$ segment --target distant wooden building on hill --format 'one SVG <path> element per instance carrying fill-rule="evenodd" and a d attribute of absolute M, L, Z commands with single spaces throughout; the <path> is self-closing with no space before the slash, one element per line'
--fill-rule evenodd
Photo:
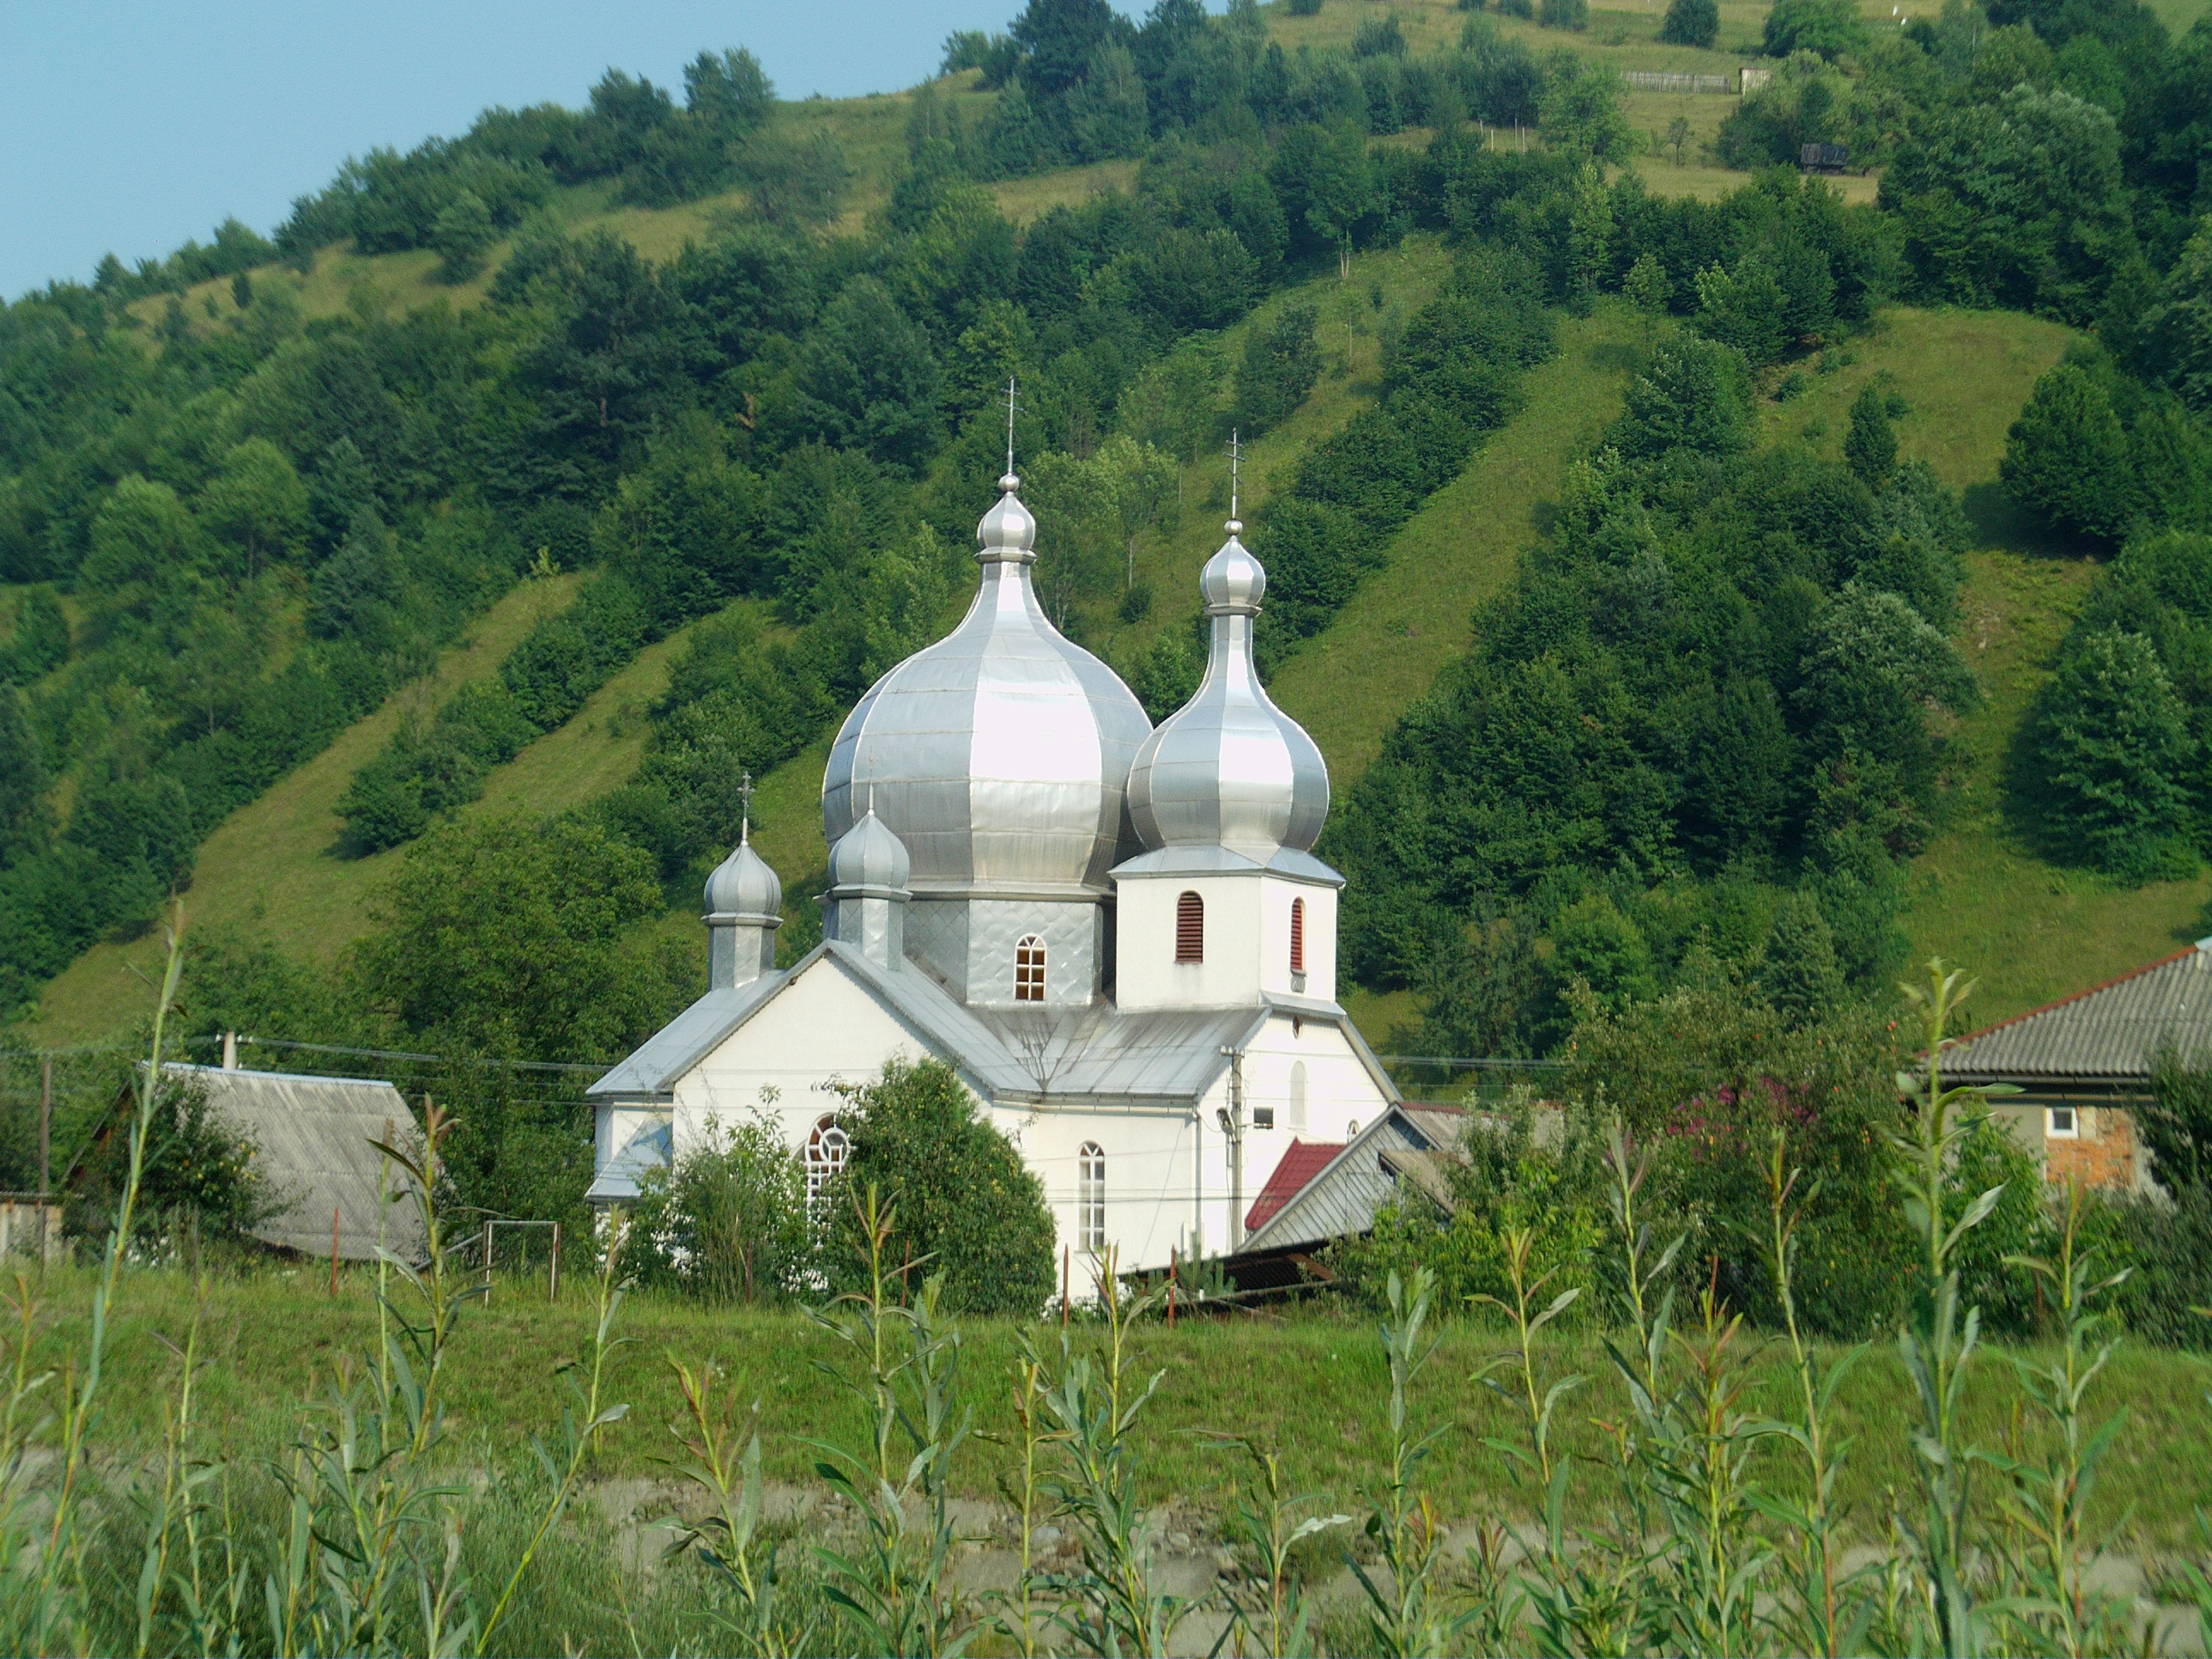
<path fill-rule="evenodd" d="M 1946 1083 L 2011 1084 L 2021 1092 L 1991 1102 L 1992 1109 L 2025 1144 L 2044 1158 L 2049 1180 L 2079 1178 L 2086 1186 L 2136 1192 L 2149 1190 L 2154 1173 L 2136 1136 L 2131 1108 L 2153 1097 L 2153 1075 L 2160 1054 L 2169 1053 L 2192 1065 L 2212 1063 L 2212 937 L 2154 963 L 1958 1039 L 1943 1054 L 1943 1076 Z"/>

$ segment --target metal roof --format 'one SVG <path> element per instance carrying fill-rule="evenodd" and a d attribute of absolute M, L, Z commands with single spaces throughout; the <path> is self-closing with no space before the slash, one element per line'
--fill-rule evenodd
<path fill-rule="evenodd" d="M 839 968 L 865 989 L 924 1047 L 956 1066 L 981 1097 L 997 1103 L 1042 1106 L 1101 1103 L 1183 1111 L 1205 1093 L 1229 1064 L 1223 1048 L 1243 1046 L 1273 1013 L 1288 1012 L 1339 1026 L 1387 1097 L 1395 1089 L 1340 1006 L 1309 998 L 1270 998 L 1260 1004 L 1192 1010 L 1123 1012 L 1104 1000 L 1074 1008 L 974 1007 L 961 1002 L 929 975 L 909 963 L 888 969 L 845 943 L 830 939 L 787 971 L 771 974 L 738 989 L 708 993 L 587 1091 L 593 1098 L 666 1101 L 678 1081 L 799 976 L 820 964 Z"/>
<path fill-rule="evenodd" d="M 1245 1240 L 1239 1255 L 1312 1247 L 1371 1230 L 1376 1212 L 1397 1196 L 1410 1159 L 1455 1157 L 1466 1117 L 1462 1113 L 1433 1107 L 1412 1109 L 1395 1104 L 1361 1131 Z M 1434 1197 L 1439 1184 L 1432 1176 L 1414 1176 L 1422 1190 Z"/>
<path fill-rule="evenodd" d="M 2064 1080 L 2100 1084 L 2148 1085 L 2159 1052 L 2170 1048 L 2192 1061 L 2212 1056 L 2212 939 L 2100 984 L 1956 1040 L 1943 1051 L 1943 1074 L 1955 1082 Z"/>
<path fill-rule="evenodd" d="M 586 1192 L 586 1200 L 595 1203 L 629 1203 L 639 1196 L 639 1182 L 653 1170 L 671 1169 L 673 1162 L 672 1124 L 664 1119 L 645 1126 L 599 1172 Z"/>
<path fill-rule="evenodd" d="M 267 1073 L 172 1063 L 166 1071 L 204 1091 L 213 1115 L 253 1143 L 253 1168 L 286 1207 L 253 1231 L 263 1242 L 319 1257 L 332 1249 L 332 1216 L 337 1215 L 337 1255 L 347 1261 L 374 1260 L 380 1235 L 386 1248 L 410 1260 L 422 1254 L 425 1243 L 419 1210 L 412 1200 L 382 1201 L 380 1192 L 407 1194 L 405 1174 L 380 1153 L 372 1142 L 415 1134 L 413 1114 L 389 1081 Z"/>
<path fill-rule="evenodd" d="M 1248 1234 L 1261 1228 L 1337 1155 L 1347 1143 L 1335 1142 L 1309 1142 L 1293 1139 L 1246 1215 L 1244 1225 Z"/>

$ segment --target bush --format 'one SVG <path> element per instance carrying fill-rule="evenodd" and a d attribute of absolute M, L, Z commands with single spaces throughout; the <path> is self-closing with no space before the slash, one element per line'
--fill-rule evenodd
<path fill-rule="evenodd" d="M 1843 54 L 1864 52 L 1869 41 L 1867 28 L 1853 0 L 1778 0 L 1765 21 L 1762 46 L 1767 56 L 1787 58 L 1797 52 L 1814 52 L 1832 61 Z"/>
<path fill-rule="evenodd" d="M 949 1066 L 933 1060 L 913 1065 L 894 1060 L 874 1084 L 843 1091 L 848 1103 L 841 1117 L 852 1145 L 844 1170 L 825 1196 L 825 1262 L 833 1277 L 850 1273 L 861 1255 L 855 1200 L 872 1186 L 895 1212 L 886 1260 L 912 1267 L 915 1291 L 927 1275 L 945 1274 L 943 1304 L 948 1310 L 1033 1318 L 1056 1290 L 1056 1227 L 1041 1183 L 1008 1139 L 981 1117 L 973 1097 Z"/>
<path fill-rule="evenodd" d="M 1288 14 L 1294 16 L 1310 16 L 1319 15 L 1324 0 L 1288 0 Z"/>
<path fill-rule="evenodd" d="M 1319 374 L 1322 356 L 1315 337 L 1317 313 L 1310 304 L 1295 304 L 1285 307 L 1270 323 L 1249 329 L 1237 377 L 1235 404 L 1237 422 L 1249 438 L 1266 431 L 1292 413 L 1310 391 Z"/>
<path fill-rule="evenodd" d="M 1718 20 L 1717 0 L 1670 0 L 1659 36 L 1661 41 L 1706 49 L 1712 48 L 1717 37 Z"/>
<path fill-rule="evenodd" d="M 671 1169 L 652 1170 L 641 1182 L 628 1261 L 647 1282 L 665 1282 L 715 1300 L 759 1303 L 779 1301 L 804 1288 L 813 1261 L 804 1171 L 783 1139 L 780 1124 L 764 1110 L 729 1128 L 710 1115 L 700 1142 L 683 1152 Z"/>
<path fill-rule="evenodd" d="M 1540 27 L 1580 32 L 1589 27 L 1589 0 L 1540 0 L 1539 21 Z"/>

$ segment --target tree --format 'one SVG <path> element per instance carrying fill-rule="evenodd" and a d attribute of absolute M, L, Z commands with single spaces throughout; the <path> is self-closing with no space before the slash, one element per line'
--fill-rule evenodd
<path fill-rule="evenodd" d="M 1538 98 L 1538 120 L 1549 142 L 1570 154 L 1600 162 L 1624 163 L 1635 153 L 1636 137 L 1620 106 L 1624 84 L 1617 70 L 1562 47 L 1553 52 L 1547 64 L 1542 90 Z"/>
<path fill-rule="evenodd" d="M 2193 874 L 2199 860 L 2190 836 L 2192 782 L 2202 763 L 2197 744 L 2189 731 L 2187 714 L 2150 641 L 2136 633 L 2109 627 L 2087 636 L 2061 666 L 2049 690 L 2039 741 L 2053 830 L 2106 872 L 2133 881 Z"/>
<path fill-rule="evenodd" d="M 805 424 L 828 443 L 865 450 L 878 460 L 918 472 L 936 451 L 942 435 L 938 404 L 939 368 L 926 331 L 905 314 L 880 281 L 866 276 L 854 277 L 830 305 L 803 349 L 797 382 L 799 411 Z"/>
<path fill-rule="evenodd" d="M 191 515 L 169 486 L 132 473 L 118 480 L 93 518 L 89 550 L 79 574 L 80 585 L 110 602 L 127 586 L 164 584 L 199 565 L 204 538 Z"/>
<path fill-rule="evenodd" d="M 1679 337 L 1659 343 L 1648 368 L 1630 385 L 1623 416 L 1612 429 L 1609 440 L 1629 459 L 1657 458 L 1677 447 L 1717 456 L 1734 454 L 1748 447 L 1751 436 L 1751 387 L 1742 354 L 1730 347 L 1708 339 Z"/>
<path fill-rule="evenodd" d="M 1683 165 L 1685 149 L 1692 134 L 1691 124 L 1686 115 L 1678 112 L 1669 122 L 1665 135 L 1665 143 L 1674 150 L 1675 163 L 1679 167 Z"/>
<path fill-rule="evenodd" d="M 1846 465 L 1870 489 L 1879 489 L 1886 486 L 1895 474 L 1898 462 L 1898 439 L 1889 415 L 1888 397 L 1870 381 L 1862 391 L 1851 407 L 1843 448 Z"/>
<path fill-rule="evenodd" d="M 482 270 L 484 255 L 498 237 L 488 205 L 476 192 L 465 189 L 459 191 L 438 213 L 431 231 L 430 246 L 441 255 L 438 275 L 440 281 L 454 286 L 470 280 Z"/>
<path fill-rule="evenodd" d="M 483 1054 L 584 1061 L 612 1059 L 642 1039 L 661 1018 L 666 994 L 654 963 L 623 949 L 628 929 L 662 913 L 660 890 L 648 856 L 593 822 L 564 817 L 542 822 L 509 814 L 434 829 L 414 846 L 372 902 L 372 930 L 355 948 L 347 968 L 356 994 L 412 1039 L 447 1041 Z"/>
<path fill-rule="evenodd" d="M 292 558 L 304 548 L 310 524 L 309 493 L 288 458 L 269 440 L 256 436 L 232 448 L 223 459 L 221 472 L 205 487 L 198 504 L 199 518 L 210 532 L 243 554 L 244 573 L 249 580 L 258 574 L 264 562 Z"/>
<path fill-rule="evenodd" d="M 1705 49 L 1712 49 L 1717 39 L 1719 21 L 1717 0 L 1670 0 L 1659 35 L 1661 41 Z"/>
<path fill-rule="evenodd" d="M 2178 1198 L 2186 1194 L 2203 1194 L 2212 1184 L 2212 1073 L 2201 1054 L 2187 1058 L 2168 1048 L 2154 1057 L 2153 1099 L 2131 1103 L 2130 1109 L 2136 1133 L 2152 1155 L 2152 1172 L 2163 1188 Z"/>
<path fill-rule="evenodd" d="M 1765 942 L 1762 981 L 1773 1006 L 1798 1026 L 1813 1024 L 1840 1006 L 1844 992 L 1844 977 L 1835 951 L 1833 933 L 1814 898 L 1808 894 L 1791 894 L 1778 908 Z"/>
<path fill-rule="evenodd" d="M 1096 460 L 1107 474 L 1117 526 L 1123 538 L 1126 556 L 1126 588 L 1134 590 L 1136 545 L 1139 537 L 1171 507 L 1178 471 L 1173 458 L 1149 444 L 1140 444 L 1126 434 L 1116 434 L 1101 447 Z"/>
<path fill-rule="evenodd" d="M 1777 0 L 1764 24 L 1763 49 L 1767 56 L 1786 58 L 1799 52 L 1813 52 L 1832 61 L 1841 56 L 1864 52 L 1869 44 L 1868 30 L 1853 0 Z"/>
<path fill-rule="evenodd" d="M 949 1065 L 932 1059 L 915 1065 L 892 1060 L 875 1083 L 847 1089 L 840 1120 L 851 1142 L 847 1164 L 825 1196 L 829 1271 L 840 1277 L 852 1272 L 859 1235 L 854 1200 L 874 1187 L 894 1213 L 888 1261 L 912 1264 L 910 1295 L 927 1275 L 944 1274 L 946 1310 L 1029 1318 L 1038 1314 L 1055 1290 L 1055 1225 L 1041 1183 L 1006 1136 L 981 1115 L 974 1098 Z"/>
<path fill-rule="evenodd" d="M 65 612 L 51 588 L 41 586 L 23 591 L 18 601 L 10 646 L 0 657 L 0 679 L 10 678 L 27 684 L 67 661 L 71 651 L 71 629 Z"/>
<path fill-rule="evenodd" d="M 2192 235 L 2163 281 L 2157 302 L 2146 313 L 2140 330 L 2147 345 L 2142 356 L 2148 372 L 2168 385 L 2199 414 L 2212 413 L 2212 221 L 2206 221 Z"/>
<path fill-rule="evenodd" d="M 718 54 L 703 51 L 684 71 L 687 111 L 720 140 L 743 138 L 764 125 L 774 111 L 776 94 L 759 60 L 748 48 L 738 47 Z"/>
<path fill-rule="evenodd" d="M 1658 322 L 1665 314 L 1672 288 L 1664 269 L 1654 254 L 1647 251 L 1640 254 L 1623 281 L 1622 294 L 1643 317 L 1647 343 L 1654 337 Z"/>
<path fill-rule="evenodd" d="M 1753 368 L 1778 360 L 1789 341 L 1784 295 L 1771 264 L 1758 250 L 1744 254 L 1731 269 L 1715 264 L 1699 271 L 1694 280 L 1699 303 L 1693 319 L 1698 331 L 1710 338 L 1736 349 Z"/>
<path fill-rule="evenodd" d="M 1234 421 L 1247 437 L 1257 436 L 1281 422 L 1299 405 L 1319 377 L 1322 356 L 1315 337 L 1318 313 L 1310 304 L 1288 304 L 1263 326 L 1256 325 L 1248 330 L 1236 382 Z"/>
<path fill-rule="evenodd" d="M 1554 948 L 1551 972 L 1564 992 L 1577 980 L 1587 986 L 1602 1009 L 1615 1013 L 1656 994 L 1659 984 L 1650 947 L 1640 929 L 1606 896 L 1594 894 L 1565 908 L 1550 931 Z"/>
<path fill-rule="evenodd" d="M 1306 217 L 1314 235 L 1339 250 L 1340 281 L 1347 280 L 1355 231 L 1375 212 L 1377 179 L 1364 135 L 1348 126 L 1335 130 L 1315 155 L 1308 180 L 1309 198 Z"/>
<path fill-rule="evenodd" d="M 2068 361 L 2039 378 L 2026 406 L 2010 428 L 1999 475 L 2019 505 L 2063 527 L 2101 538 L 2118 538 L 2124 526 L 2130 490 L 2128 442 L 2102 378 L 2079 363 Z"/>
<path fill-rule="evenodd" d="M 44 849 L 52 837 L 51 815 L 45 801 L 48 779 L 43 749 L 32 727 L 23 695 L 11 684 L 0 680 L 0 869 Z"/>

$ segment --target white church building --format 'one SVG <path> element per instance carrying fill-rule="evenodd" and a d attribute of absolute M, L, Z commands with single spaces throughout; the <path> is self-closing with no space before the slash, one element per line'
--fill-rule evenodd
<path fill-rule="evenodd" d="M 785 971 L 773 967 L 782 892 L 777 877 L 744 840 L 706 884 L 710 981 L 705 994 L 595 1084 L 598 1203 L 629 1200 L 643 1174 L 757 1109 L 775 1115 L 817 1184 L 844 1158 L 836 1084 L 866 1084 L 893 1058 L 946 1061 L 1042 1181 L 1063 1243 L 1080 1258 L 1115 1246 L 1126 1270 L 1237 1249 L 1249 1207 L 1293 1141 L 1344 1143 L 1389 1109 L 1397 1091 L 1335 998 L 1338 873 L 1311 854 L 1329 805 L 1325 762 L 1305 731 L 1271 703 L 1254 669 L 1252 631 L 1266 581 L 1236 522 L 1201 574 L 1212 643 L 1203 685 L 1156 730 L 1121 678 L 1051 625 L 1032 588 L 1036 526 L 1010 471 L 979 528 L 981 588 L 957 629 L 894 667 L 857 704 L 835 741 L 821 796 L 830 852 L 823 944 Z"/>

